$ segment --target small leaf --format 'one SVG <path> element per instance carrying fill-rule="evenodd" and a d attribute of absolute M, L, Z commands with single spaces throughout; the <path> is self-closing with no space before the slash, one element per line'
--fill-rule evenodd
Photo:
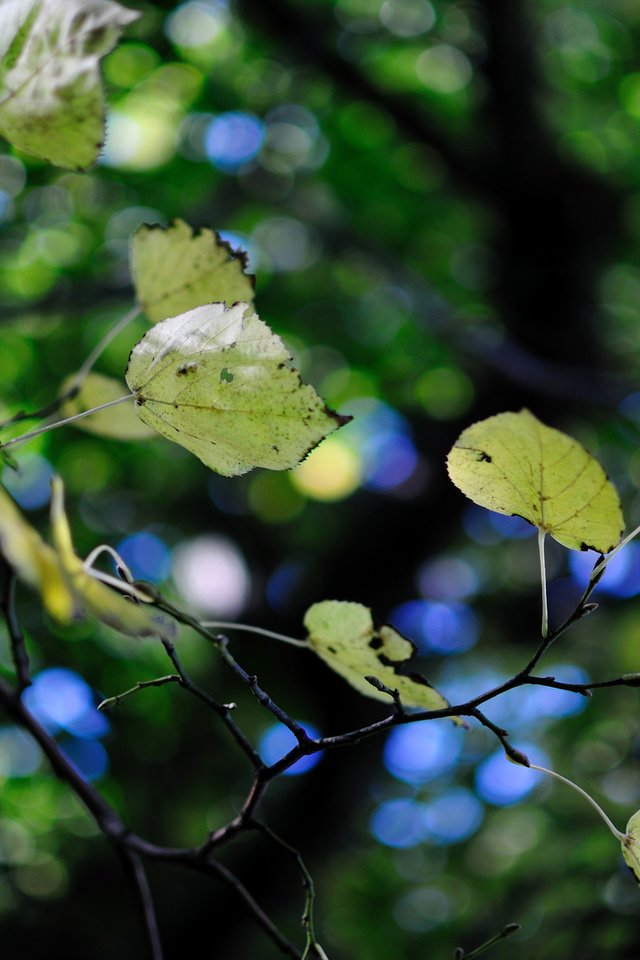
<path fill-rule="evenodd" d="M 68 522 L 64 507 L 64 487 L 59 477 L 52 478 L 51 516 L 53 541 L 65 579 L 70 589 L 85 612 L 105 624 L 129 636 L 162 636 L 169 640 L 175 637 L 175 624 L 156 609 L 134 599 L 125 598 L 90 574 L 74 551 Z"/>
<path fill-rule="evenodd" d="M 154 436 L 154 432 L 140 421 L 133 408 L 134 404 L 130 403 L 101 411 L 83 419 L 74 422 L 73 426 L 96 435 L 124 440 L 145 439 Z M 117 399 L 126 393 L 126 386 L 118 380 L 98 373 L 91 373 L 86 376 L 78 393 L 62 405 L 60 412 L 65 417 L 70 417 L 97 406 Z M 63 381 L 60 391 L 63 395 L 73 384 L 75 374 Z"/>
<path fill-rule="evenodd" d="M 95 162 L 104 137 L 104 106 L 99 61 L 115 44 L 123 27 L 141 15 L 110 0 L 5 0 L 0 6 L 0 133 L 15 146 L 59 166 L 83 169 Z"/>
<path fill-rule="evenodd" d="M 624 526 L 618 494 L 598 462 L 575 440 L 563 433 L 543 424 L 526 409 L 516 413 L 502 413 L 477 423 L 464 430 L 449 454 L 447 463 L 450 479 L 473 502 L 503 514 L 520 516 L 571 549 L 581 550 L 592 549 L 605 555 L 619 542 Z"/>
<path fill-rule="evenodd" d="M 243 302 L 228 308 L 222 303 L 212 303 L 155 324 L 132 350 L 126 374 L 127 385 L 136 395 L 136 410 L 140 419 L 162 435 L 185 447 L 212 469 L 226 476 L 240 475 L 256 467 L 278 470 L 290 469 L 299 463 L 326 435 L 349 420 L 328 409 L 312 387 L 302 383 L 297 372 L 287 365 L 291 359 L 281 339 Z"/>
<path fill-rule="evenodd" d="M 628 821 L 625 835 L 621 842 L 623 858 L 634 874 L 637 881 L 640 882 L 640 811 L 637 811 Z"/>
<path fill-rule="evenodd" d="M 63 622 L 68 622 L 79 614 L 78 605 L 65 579 L 60 562 L 54 550 L 44 542 L 35 529 L 25 520 L 9 494 L 0 485 L 0 550 L 19 578 L 42 594 L 44 604 L 49 613 L 55 618 Z"/>
<path fill-rule="evenodd" d="M 401 671 L 415 652 L 415 646 L 391 626 L 383 625 L 378 631 L 374 627 L 371 611 L 360 603 L 329 600 L 314 604 L 307 611 L 303 622 L 309 634 L 308 641 L 314 652 L 361 693 L 369 697 L 388 702 L 388 696 L 378 685 L 371 682 L 371 676 L 392 690 L 398 690 L 402 704 L 408 707 L 417 707 L 427 710 L 439 710 L 449 706 L 445 698 L 418 674 L 405 675 Z M 460 723 L 459 718 L 451 718 Z"/>
<path fill-rule="evenodd" d="M 142 225 L 133 236 L 131 247 L 131 269 L 138 303 L 153 324 L 207 303 L 224 302 L 230 305 L 237 301 L 253 301 L 255 278 L 245 273 L 246 259 L 245 254 L 236 252 L 214 232 L 206 227 L 195 233 L 187 223 L 178 218 L 167 227 Z"/>

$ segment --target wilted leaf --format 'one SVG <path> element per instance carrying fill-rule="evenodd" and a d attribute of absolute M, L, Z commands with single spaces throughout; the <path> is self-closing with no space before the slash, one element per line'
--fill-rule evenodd
<path fill-rule="evenodd" d="M 629 819 L 626 829 L 626 834 L 621 843 L 623 857 L 635 876 L 637 881 L 640 882 L 640 810 Z"/>
<path fill-rule="evenodd" d="M 41 593 L 45 607 L 52 616 L 66 623 L 78 614 L 78 605 L 66 582 L 59 559 L 55 552 L 26 521 L 8 493 L 0 486 L 0 550 L 19 578 Z"/>
<path fill-rule="evenodd" d="M 225 301 L 228 306 L 237 301 L 253 301 L 255 277 L 245 274 L 246 260 L 244 254 L 235 252 L 210 229 L 204 228 L 195 233 L 187 223 L 178 218 L 167 227 L 142 225 L 133 236 L 131 248 L 131 268 L 137 300 L 151 322 L 155 323 L 208 303 Z"/>
<path fill-rule="evenodd" d="M 93 434 L 118 439 L 144 439 L 154 436 L 154 432 L 140 421 L 133 408 L 133 404 L 129 403 L 104 410 L 74 422 L 73 426 Z M 124 396 L 127 392 L 125 384 L 116 379 L 96 373 L 91 373 L 86 376 L 79 391 L 74 397 L 63 404 L 60 411 L 64 417 L 69 417 Z M 63 382 L 59 392 L 63 394 L 72 386 L 75 374 Z"/>
<path fill-rule="evenodd" d="M 123 633 L 132 636 L 162 636 L 170 640 L 175 636 L 175 624 L 158 610 L 134 599 L 125 598 L 90 574 L 74 551 L 69 526 L 64 507 L 64 491 L 61 479 L 55 477 L 52 481 L 51 515 L 54 546 L 65 578 L 78 603 L 87 614 Z"/>
<path fill-rule="evenodd" d="M 5 0 L 0 5 L 0 133 L 16 147 L 60 166 L 83 169 L 95 162 L 104 137 L 104 107 L 99 61 L 115 44 L 123 27 L 141 15 L 110 0 Z"/>
<path fill-rule="evenodd" d="M 428 710 L 439 710 L 449 706 L 445 698 L 418 674 L 405 675 L 402 671 L 415 652 L 415 646 L 392 627 L 384 624 L 378 631 L 374 627 L 371 611 L 359 603 L 329 600 L 314 604 L 307 611 L 303 622 L 309 634 L 308 641 L 313 650 L 334 670 L 342 676 L 363 695 L 388 702 L 390 698 L 366 680 L 365 676 L 374 676 L 392 690 L 397 689 L 403 704 L 408 707 L 417 707 Z"/>
<path fill-rule="evenodd" d="M 312 387 L 302 383 L 297 372 L 288 366 L 290 357 L 283 343 L 254 312 L 251 306 L 243 302 L 228 308 L 220 302 L 203 306 L 155 324 L 132 350 L 126 374 L 127 383 L 136 396 L 136 409 L 141 420 L 163 435 L 188 449 L 214 471 L 228 476 L 242 474 L 257 466 L 280 471 L 294 467 L 329 433 L 349 420 L 328 409 Z"/>
<path fill-rule="evenodd" d="M 592 549 L 602 553 L 608 553 L 619 541 L 624 525 L 618 494 L 598 462 L 575 440 L 563 433 L 545 425 L 526 409 L 516 413 L 502 413 L 477 423 L 464 430 L 449 454 L 447 464 L 450 477 L 454 484 L 475 503 L 503 514 L 520 516 L 569 548 L 581 550 Z"/>

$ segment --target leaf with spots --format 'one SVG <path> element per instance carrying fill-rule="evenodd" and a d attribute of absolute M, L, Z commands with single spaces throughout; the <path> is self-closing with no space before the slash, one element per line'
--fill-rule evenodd
<path fill-rule="evenodd" d="M 567 435 L 542 423 L 527 409 L 517 412 L 502 413 L 474 424 L 463 431 L 448 456 L 447 465 L 450 479 L 474 503 L 503 514 L 520 516 L 567 547 L 578 550 L 592 549 L 606 554 L 618 543 L 625 526 L 618 494 L 598 462 L 582 445 Z"/>
<path fill-rule="evenodd" d="M 419 674 L 402 672 L 415 652 L 415 645 L 388 624 L 375 629 L 370 609 L 356 602 L 328 600 L 314 604 L 305 612 L 304 625 L 308 632 L 308 643 L 315 653 L 362 694 L 389 703 L 389 695 L 365 678 L 375 678 L 391 690 L 397 690 L 404 706 L 432 710 L 444 709 L 450 706 L 445 698 Z M 453 718 L 460 724 L 459 718 Z"/>
<path fill-rule="evenodd" d="M 151 429 L 141 422 L 134 412 L 132 405 L 128 404 L 99 411 L 83 419 L 74 421 L 73 426 L 95 435 L 125 440 L 147 439 L 156 435 Z M 85 378 L 78 392 L 63 404 L 60 412 L 65 417 L 71 417 L 122 397 L 125 392 L 124 384 L 120 380 L 97 373 L 90 373 Z M 63 395 L 74 384 L 75 374 L 63 382 L 60 391 Z"/>
<path fill-rule="evenodd" d="M 100 60 L 115 44 L 123 27 L 141 15 L 110 0 L 5 0 L 0 6 L 0 133 L 15 147 L 63 167 L 83 169 L 95 162 L 104 138 L 104 108 Z"/>
<path fill-rule="evenodd" d="M 188 449 L 214 471 L 229 476 L 243 474 L 257 466 L 279 471 L 296 466 L 326 435 L 351 419 L 329 410 L 311 386 L 303 384 L 297 372 L 289 366 L 290 357 L 281 339 L 259 318 L 248 303 L 237 303 L 230 307 L 214 302 L 156 323 L 132 350 L 126 374 L 127 384 L 135 396 L 138 417 L 157 432 Z"/>
<path fill-rule="evenodd" d="M 155 323 L 207 303 L 224 302 L 229 305 L 237 301 L 249 302 L 253 300 L 255 278 L 245 273 L 246 261 L 244 254 L 236 252 L 210 229 L 204 228 L 196 232 L 185 222 L 178 218 L 167 227 L 142 225 L 133 236 L 131 247 L 131 268 L 137 300 L 151 322 Z"/>

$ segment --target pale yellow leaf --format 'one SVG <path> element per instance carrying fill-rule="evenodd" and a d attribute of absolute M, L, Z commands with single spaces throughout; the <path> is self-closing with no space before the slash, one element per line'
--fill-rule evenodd
<path fill-rule="evenodd" d="M 370 684 L 364 677 L 372 675 L 392 690 L 398 690 L 402 703 L 408 707 L 416 707 L 426 710 L 440 710 L 450 706 L 445 698 L 418 674 L 407 675 L 403 672 L 415 651 L 414 645 L 391 626 L 385 625 L 376 631 L 370 609 L 356 602 L 328 600 L 316 603 L 308 609 L 303 622 L 309 634 L 308 643 L 318 656 L 362 694 L 389 703 L 389 696 Z"/>
<path fill-rule="evenodd" d="M 123 27 L 139 17 L 139 13 L 109 0 L 4 0 L 0 5 L 0 133 L 16 147 L 60 166 L 83 169 L 95 162 L 104 137 L 104 110 L 100 60 L 115 44 Z"/>
<path fill-rule="evenodd" d="M 53 478 L 52 483 L 51 514 L 53 542 L 66 582 L 86 614 L 127 635 L 134 636 L 162 636 L 170 640 L 175 636 L 175 624 L 158 610 L 140 601 L 141 595 L 134 598 L 126 598 L 97 579 L 88 572 L 74 550 L 69 526 L 64 507 L 64 490 L 61 478 Z"/>
<path fill-rule="evenodd" d="M 290 357 L 281 339 L 255 314 L 251 306 L 242 302 L 227 308 L 223 303 L 212 303 L 154 325 L 132 350 L 125 381 L 136 396 L 136 410 L 141 420 L 166 437 L 188 449 L 212 469 L 226 476 L 242 474 L 256 467 L 278 470 L 290 469 L 299 463 L 326 435 L 351 419 L 329 410 L 311 386 L 303 384 L 297 372 L 289 366 Z"/>
<path fill-rule="evenodd" d="M 473 502 L 500 513 L 522 517 L 569 548 L 580 550 L 592 549 L 606 554 L 618 543 L 625 526 L 618 494 L 598 462 L 582 445 L 567 435 L 542 423 L 525 408 L 518 413 L 502 413 L 474 424 L 462 432 L 449 454 L 447 463 L 450 479 Z"/>
<path fill-rule="evenodd" d="M 138 303 L 152 323 L 176 316 L 201 305 L 214 302 L 224 302 L 229 306 L 237 301 L 249 302 L 253 299 L 255 278 L 245 273 L 246 259 L 244 255 L 235 251 L 208 227 L 196 232 L 184 221 L 177 219 L 167 227 L 143 225 L 134 234 L 131 246 L 131 269 Z"/>
<path fill-rule="evenodd" d="M 60 562 L 54 550 L 44 542 L 38 533 L 24 518 L 16 505 L 4 488 L 0 486 L 0 549 L 7 561 L 21 580 L 40 592 L 46 608 L 50 614 L 60 621 L 67 622 L 79 614 L 78 606 L 65 578 Z"/>

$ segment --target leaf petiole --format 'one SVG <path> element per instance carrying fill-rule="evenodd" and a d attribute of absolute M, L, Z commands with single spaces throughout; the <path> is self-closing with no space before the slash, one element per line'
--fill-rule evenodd
<path fill-rule="evenodd" d="M 103 352 L 122 330 L 126 328 L 140 313 L 140 307 L 136 305 L 115 323 L 92 350 L 74 376 L 71 384 L 69 388 L 69 392 L 80 388 L 89 373 Z"/>
<path fill-rule="evenodd" d="M 614 837 L 621 842 L 625 841 L 626 834 L 618 830 L 598 803 L 584 790 L 572 781 L 556 772 L 533 763 L 529 763 L 530 768 L 547 774 L 553 777 L 571 787 L 585 798 L 598 813 L 603 820 Z"/>
<path fill-rule="evenodd" d="M 547 588 L 545 554 L 544 545 L 546 533 L 542 528 L 538 528 L 538 546 L 540 566 L 542 606 L 541 634 L 543 639 L 546 639 L 548 635 L 548 611 Z"/>
<path fill-rule="evenodd" d="M 90 409 L 35 429 L 15 438 L 6 441 L 0 444 L 0 449 L 28 441 L 40 435 L 91 415 L 105 409 L 118 405 L 135 398 L 135 394 L 131 393 L 123 397 L 110 401 L 104 403 Z"/>
<path fill-rule="evenodd" d="M 208 628 L 227 630 L 238 630 L 245 631 L 275 639 L 299 647 L 306 648 L 310 645 L 306 641 L 297 639 L 262 628 L 249 625 L 231 622 L 211 621 L 204 621 L 201 625 Z"/>

